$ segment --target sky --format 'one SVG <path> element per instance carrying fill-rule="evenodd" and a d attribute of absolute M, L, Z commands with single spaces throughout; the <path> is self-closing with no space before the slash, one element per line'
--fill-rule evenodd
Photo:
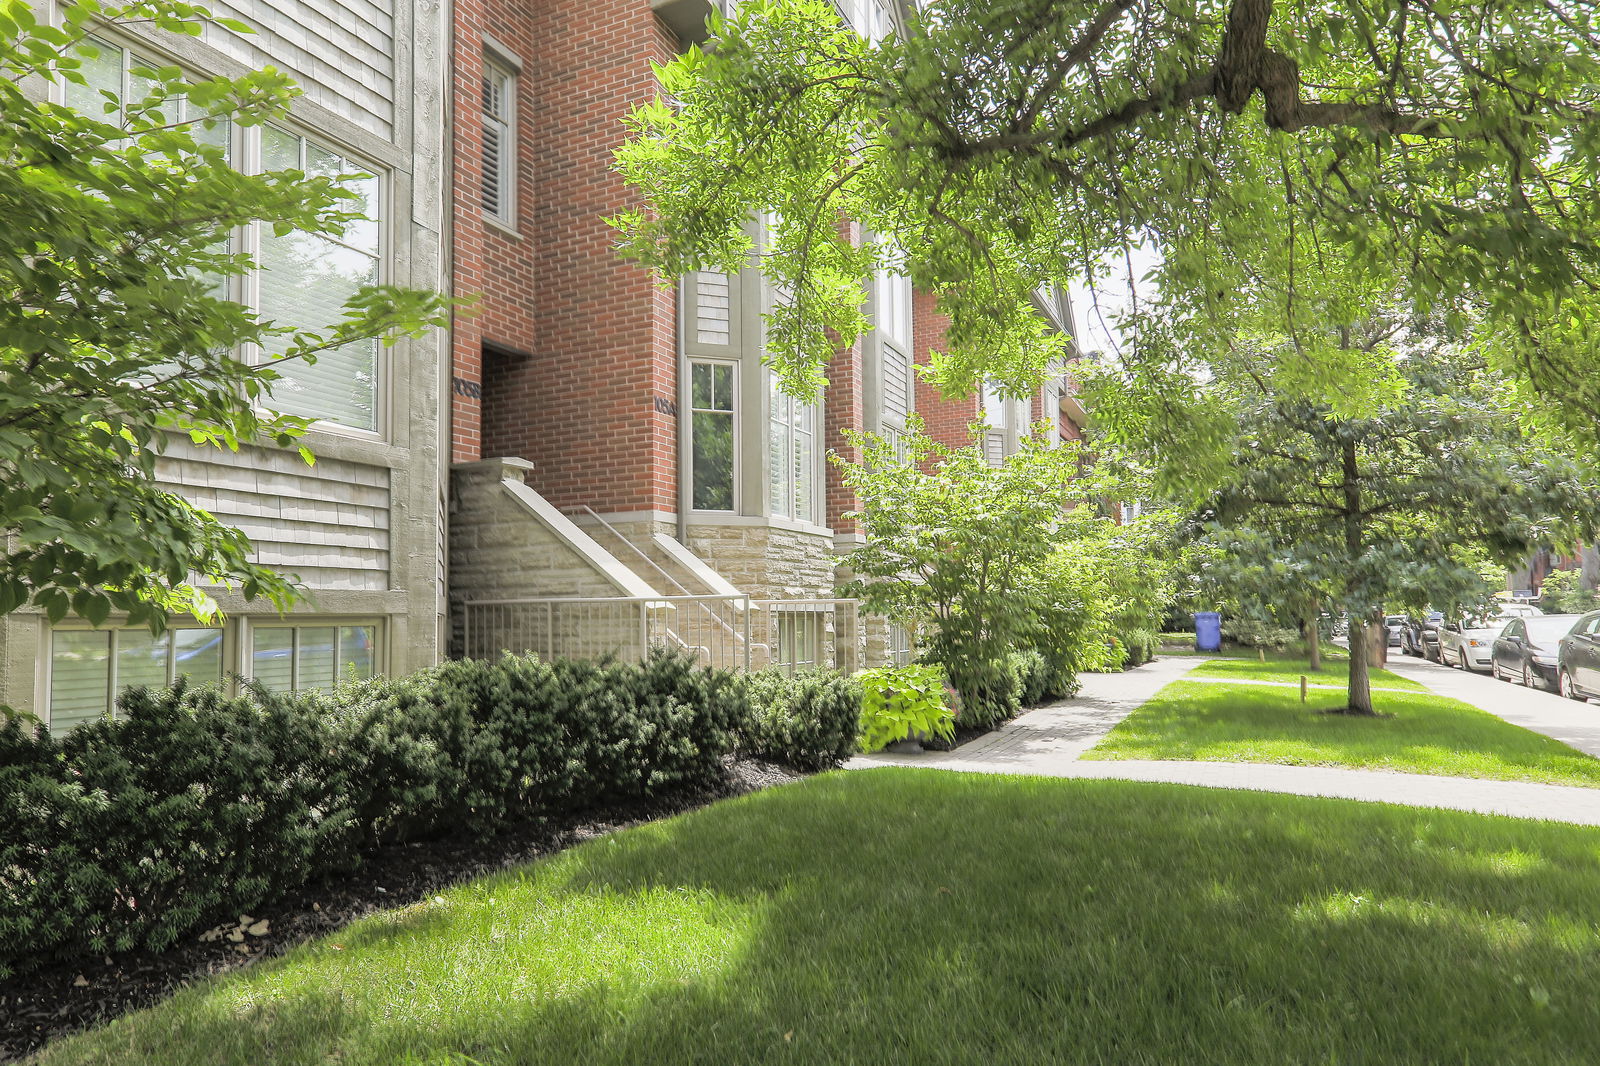
<path fill-rule="evenodd" d="M 1152 285 L 1138 281 L 1161 261 L 1159 253 L 1151 244 L 1134 246 L 1127 260 L 1110 263 L 1111 273 L 1091 285 L 1085 280 L 1079 280 L 1069 287 L 1080 349 L 1086 352 L 1100 350 L 1114 353 L 1121 349 L 1124 339 L 1116 327 L 1116 318 L 1132 308 L 1137 298 L 1149 299 L 1153 294 Z M 1129 278 L 1130 262 L 1133 278 Z"/>

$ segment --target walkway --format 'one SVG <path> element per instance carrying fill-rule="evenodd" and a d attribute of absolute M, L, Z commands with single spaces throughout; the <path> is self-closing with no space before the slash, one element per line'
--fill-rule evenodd
<path fill-rule="evenodd" d="M 1521 684 L 1496 681 L 1487 674 L 1473 674 L 1423 660 L 1396 655 L 1389 659 L 1387 670 L 1423 684 L 1440 695 L 1455 699 L 1496 715 L 1511 723 L 1553 738 L 1589 754 L 1600 757 L 1600 705 L 1564 699 L 1555 693 L 1524 688 Z"/>
<path fill-rule="evenodd" d="M 1071 700 L 1029 712 L 998 730 L 950 752 L 857 756 L 846 764 L 851 770 L 893 765 L 971 772 L 1025 774 L 1067 778 L 1145 781 L 1276 792 L 1468 811 L 1600 826 L 1600 789 L 1367 770 L 1258 763 L 1079 759 L 1117 723 L 1170 682 L 1178 679 L 1205 660 L 1186 657 L 1164 659 L 1121 674 L 1083 676 L 1081 693 Z M 1481 701 L 1456 693 L 1467 688 L 1424 673 L 1396 670 L 1435 688 L 1441 693 L 1481 706 Z M 1572 703 L 1572 707 L 1595 716 L 1587 741 L 1600 747 L 1600 708 Z M 1557 737 L 1586 750 L 1595 750 L 1565 737 Z M 1504 713 L 1503 718 L 1536 728 Z M 1511 686 L 1479 679 L 1510 691 Z"/>

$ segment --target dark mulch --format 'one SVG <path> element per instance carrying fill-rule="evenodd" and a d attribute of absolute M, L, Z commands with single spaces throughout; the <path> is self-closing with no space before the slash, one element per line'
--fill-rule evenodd
<path fill-rule="evenodd" d="M 512 825 L 487 842 L 450 838 L 389 846 L 368 857 L 360 871 L 307 885 L 281 901 L 252 912 L 251 919 L 268 919 L 271 929 L 263 936 L 246 936 L 243 946 L 224 939 L 202 942 L 199 929 L 169 950 L 80 959 L 50 965 L 0 983 L 0 1063 L 15 1061 L 49 1041 L 158 1002 L 192 981 L 249 966 L 380 910 L 412 904 L 450 886 L 533 860 L 597 837 L 696 808 L 721 799 L 792 781 L 803 775 L 783 767 L 752 761 L 733 763 L 726 786 L 715 791 L 621 809 L 584 812 L 567 817 Z"/>

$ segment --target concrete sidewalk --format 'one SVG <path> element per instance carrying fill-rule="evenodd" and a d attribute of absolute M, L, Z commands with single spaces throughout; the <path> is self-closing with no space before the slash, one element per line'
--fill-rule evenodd
<path fill-rule="evenodd" d="M 978 762 L 1001 773 L 1009 766 L 1039 766 L 1074 760 L 1083 752 L 1094 746 L 1112 727 L 1170 683 L 1207 660 L 1200 657 L 1160 659 L 1129 671 L 1113 674 L 1082 674 L 1080 693 L 1074 698 L 1027 712 L 998 729 L 949 752 L 930 751 L 919 755 L 894 755 L 883 753 L 855 757 L 846 764 L 848 769 L 882 765 L 904 765 L 958 768 L 950 764 Z M 1012 772 L 1035 773 L 1043 770 L 1021 769 Z"/>
<path fill-rule="evenodd" d="M 1023 774 L 1069 778 L 1147 781 L 1275 792 L 1458 810 L 1600 826 L 1600 789 L 1533 783 L 1342 768 L 1258 763 L 1081 759 L 1111 728 L 1171 681 L 1178 680 L 1205 659 L 1167 658 L 1121 674 L 1083 676 L 1083 689 L 1076 698 L 1023 714 L 1010 723 L 951 752 L 856 756 L 845 765 L 850 769 L 897 766 L 986 773 Z M 1482 705 L 1445 688 L 1464 689 L 1419 673 L 1405 672 L 1445 695 Z M 1591 742 L 1600 745 L 1599 720 Z M 1586 710 L 1600 718 L 1600 707 Z M 1542 711 L 1548 725 L 1552 712 Z M 1581 712 L 1586 705 L 1570 704 Z"/>

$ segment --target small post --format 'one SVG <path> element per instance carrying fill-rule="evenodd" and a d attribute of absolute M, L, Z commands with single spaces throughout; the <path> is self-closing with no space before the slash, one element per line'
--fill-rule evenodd
<path fill-rule="evenodd" d="M 1265 662 L 1265 657 L 1264 646 L 1258 646 L 1258 658 L 1260 662 Z"/>
<path fill-rule="evenodd" d="M 1307 675 L 1300 675 L 1300 697 L 1303 704 L 1307 702 L 1308 694 Z"/>

